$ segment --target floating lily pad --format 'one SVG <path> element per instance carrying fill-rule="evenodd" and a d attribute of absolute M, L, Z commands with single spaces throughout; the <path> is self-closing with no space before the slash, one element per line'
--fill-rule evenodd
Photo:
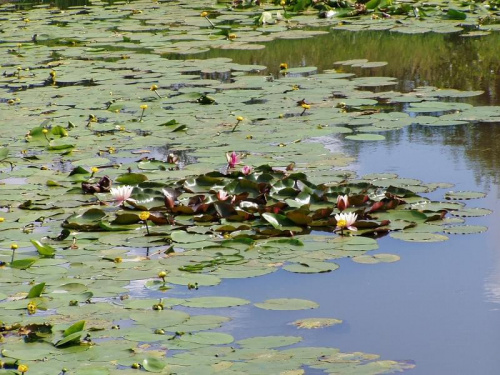
<path fill-rule="evenodd" d="M 313 309 L 319 307 L 319 305 L 312 301 L 300 299 L 290 298 L 280 298 L 278 299 L 270 299 L 265 301 L 261 303 L 255 303 L 254 305 L 259 308 L 269 310 L 298 310 Z"/>
<path fill-rule="evenodd" d="M 195 298 L 187 299 L 181 303 L 184 306 L 190 307 L 209 308 L 217 308 L 246 305 L 250 303 L 250 301 L 244 299 L 231 297 L 199 297 Z"/>
<path fill-rule="evenodd" d="M 302 319 L 294 321 L 292 324 L 302 329 L 315 329 L 332 326 L 334 325 L 341 324 L 342 320 L 330 318 L 308 318 L 306 319 Z"/>

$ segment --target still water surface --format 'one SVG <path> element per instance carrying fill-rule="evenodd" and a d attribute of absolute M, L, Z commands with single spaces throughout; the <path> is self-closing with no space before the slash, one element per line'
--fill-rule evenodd
<path fill-rule="evenodd" d="M 412 127 L 386 134 L 387 141 L 362 143 L 340 139 L 321 140 L 335 150 L 342 150 L 358 159 L 350 168 L 360 175 L 377 172 L 392 172 L 404 177 L 417 178 L 427 182 L 447 182 L 456 184 L 453 190 L 473 190 L 487 192 L 487 198 L 466 202 L 469 207 L 483 207 L 495 210 L 491 216 L 467 219 L 469 224 L 489 226 L 487 233 L 463 236 L 453 234 L 446 242 L 425 244 L 401 242 L 388 237 L 380 239 L 380 251 L 401 255 L 401 261 L 390 264 L 364 265 L 342 258 L 339 270 L 331 273 L 311 275 L 292 274 L 282 271 L 258 278 L 224 281 L 217 289 L 217 294 L 247 298 L 255 302 L 270 298 L 286 297 L 311 299 L 321 304 L 318 310 L 285 313 L 255 309 L 240 309 L 237 322 L 226 327 L 236 339 L 254 335 L 297 335 L 296 327 L 286 324 L 296 319 L 308 317 L 333 317 L 343 319 L 344 324 L 320 330 L 302 330 L 298 333 L 304 337 L 303 346 L 336 346 L 342 351 L 360 351 L 380 354 L 383 358 L 414 361 L 416 368 L 408 373 L 425 375 L 472 374 L 491 375 L 500 373 L 500 274 L 499 221 L 500 124 L 476 124 L 471 126 L 440 128 Z M 240 63 L 256 63 L 271 67 L 285 61 L 292 66 L 317 66 L 319 71 L 333 68 L 335 61 L 367 57 L 371 61 L 389 61 L 387 66 L 374 72 L 355 70 L 357 75 L 385 75 L 400 79 L 398 90 L 408 91 L 422 85 L 469 90 L 484 90 L 485 94 L 468 101 L 476 105 L 500 105 L 500 77 L 499 34 L 476 40 L 433 34 L 421 36 L 397 36 L 386 33 L 333 33 L 310 40 L 278 41 L 271 43 L 263 51 L 211 51 L 195 58 L 227 56 Z M 444 189 L 427 195 L 434 199 L 443 199 Z M 316 374 L 314 370 L 308 369 L 306 374 Z"/>

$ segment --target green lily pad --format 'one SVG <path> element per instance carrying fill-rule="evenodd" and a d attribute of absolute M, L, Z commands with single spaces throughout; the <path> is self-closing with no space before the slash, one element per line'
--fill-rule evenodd
<path fill-rule="evenodd" d="M 313 309 L 319 307 L 317 303 L 307 300 L 292 298 L 280 298 L 276 299 L 270 299 L 265 301 L 261 303 L 255 303 L 254 305 L 259 308 L 269 310 L 298 310 Z"/>

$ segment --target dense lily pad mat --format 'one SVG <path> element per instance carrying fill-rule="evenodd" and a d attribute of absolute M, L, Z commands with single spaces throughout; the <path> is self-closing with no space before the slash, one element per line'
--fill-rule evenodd
<path fill-rule="evenodd" d="M 270 39 L 312 37 L 325 31 L 293 30 L 294 25 L 331 25 L 331 21 L 301 15 L 286 2 L 287 20 L 276 22 L 277 5 L 230 11 L 211 2 L 181 5 L 140 2 L 72 9 L 62 12 L 43 6 L 26 11 L 13 13 L 3 30 L 1 43 L 10 53 L 0 83 L 2 132 L 0 202 L 2 209 L 0 224 L 0 309 L 3 373 L 16 373 L 26 364 L 35 374 L 56 374 L 64 368 L 75 374 L 135 373 L 139 368 L 149 372 L 187 374 L 231 373 L 300 374 L 309 366 L 330 373 L 379 373 L 404 371 L 414 364 L 380 359 L 375 355 L 343 352 L 332 348 L 288 347 L 302 341 L 300 336 L 252 337 L 235 342 L 231 334 L 219 331 L 239 309 L 307 310 L 319 307 L 315 301 L 278 297 L 259 302 L 228 296 L 196 296 L 196 290 L 218 284 L 224 279 L 257 277 L 281 270 L 303 274 L 332 272 L 339 268 L 333 260 L 348 257 L 361 264 L 390 263 L 400 259 L 393 254 L 366 254 L 378 248 L 377 237 L 387 234 L 404 241 L 427 242 L 447 240 L 446 234 L 471 234 L 483 232 L 487 228 L 463 224 L 465 218 L 490 214 L 488 209 L 468 208 L 460 201 L 484 197 L 482 192 L 447 192 L 441 202 L 426 199 L 425 194 L 451 186 L 383 173 L 358 177 L 343 168 L 354 159 L 341 150 L 332 152 L 320 145 L 329 141 L 383 142 L 386 134 L 405 127 L 460 126 L 473 122 L 497 122 L 500 116 L 498 107 L 475 107 L 461 100 L 481 93 L 420 87 L 410 92 L 389 91 L 398 81 L 391 77 L 360 77 L 340 71 L 346 66 L 375 69 L 385 62 L 356 60 L 334 62 L 339 69 L 321 72 L 314 66 L 297 67 L 278 60 L 279 76 L 262 76 L 269 66 L 237 64 L 226 58 L 181 61 L 167 59 L 173 53 L 193 53 L 215 48 L 263 48 Z M 305 319 L 293 322 L 299 328 L 325 328 L 342 322 L 334 318 Z M 415 20 L 407 13 L 390 21 L 407 33 Z M 237 36 L 233 38 L 226 25 L 235 24 Z M 370 8 L 381 15 L 381 2 Z M 455 31 L 461 24 L 445 21 Z M 174 288 L 177 298 L 169 297 Z"/>

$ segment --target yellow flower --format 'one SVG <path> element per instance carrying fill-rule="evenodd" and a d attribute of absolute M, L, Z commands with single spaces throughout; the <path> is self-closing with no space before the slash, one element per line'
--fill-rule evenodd
<path fill-rule="evenodd" d="M 148 105 L 146 104 L 144 104 L 139 107 L 143 110 L 146 110 L 148 107 Z"/>
<path fill-rule="evenodd" d="M 284 70 L 288 69 L 288 64 L 286 63 L 281 63 L 280 66 L 280 70 Z"/>
<path fill-rule="evenodd" d="M 56 76 L 56 71 L 53 70 L 49 73 L 52 78 L 55 78 Z"/>
<path fill-rule="evenodd" d="M 122 262 L 122 258 L 121 257 L 117 257 L 113 259 L 114 263 L 120 263 Z"/>
<path fill-rule="evenodd" d="M 25 18 L 23 21 L 26 23 L 29 23 L 30 21 L 30 19 L 29 18 Z"/>
<path fill-rule="evenodd" d="M 158 86 L 155 84 L 153 84 L 150 88 L 151 91 L 154 91 L 158 90 Z"/>
<path fill-rule="evenodd" d="M 2 217 L 0 217 L 0 223 L 5 221 L 6 220 Z"/>
<path fill-rule="evenodd" d="M 31 315 L 36 313 L 37 307 L 36 303 L 32 302 L 29 302 L 27 306 L 28 314 Z"/>
<path fill-rule="evenodd" d="M 167 272 L 166 271 L 162 271 L 158 273 L 158 277 L 163 279 L 164 278 L 167 276 Z"/>
<path fill-rule="evenodd" d="M 47 134 L 48 133 L 48 129 L 44 128 L 42 131 L 43 134 Z"/>
<path fill-rule="evenodd" d="M 231 40 L 232 40 L 236 39 L 237 35 L 233 33 L 232 33 L 228 35 L 228 39 Z"/>
<path fill-rule="evenodd" d="M 11 249 L 14 250 L 18 249 L 18 245 L 16 243 L 12 243 L 11 245 Z"/>
<path fill-rule="evenodd" d="M 30 368 L 26 365 L 22 364 L 18 366 L 17 371 L 19 371 L 21 373 L 26 373 L 29 369 Z"/>
<path fill-rule="evenodd" d="M 306 110 L 306 109 L 310 109 L 311 106 L 308 104 L 305 103 L 301 104 L 301 107 Z"/>
<path fill-rule="evenodd" d="M 98 172 L 99 170 L 100 169 L 96 167 L 92 167 L 91 170 L 92 173 L 94 174 Z"/>
<path fill-rule="evenodd" d="M 244 120 L 245 119 L 241 116 L 239 116 L 235 119 L 238 119 L 236 120 L 240 122 Z"/>
<path fill-rule="evenodd" d="M 282 7 L 286 5 L 286 1 L 285 0 L 281 0 L 280 2 L 280 6 L 282 6 Z"/>
<path fill-rule="evenodd" d="M 205 11 L 204 11 L 199 15 L 202 17 L 207 17 L 209 13 Z"/>
<path fill-rule="evenodd" d="M 139 218 L 144 221 L 146 220 L 150 217 L 150 213 L 148 211 L 144 211 L 140 213 Z"/>

